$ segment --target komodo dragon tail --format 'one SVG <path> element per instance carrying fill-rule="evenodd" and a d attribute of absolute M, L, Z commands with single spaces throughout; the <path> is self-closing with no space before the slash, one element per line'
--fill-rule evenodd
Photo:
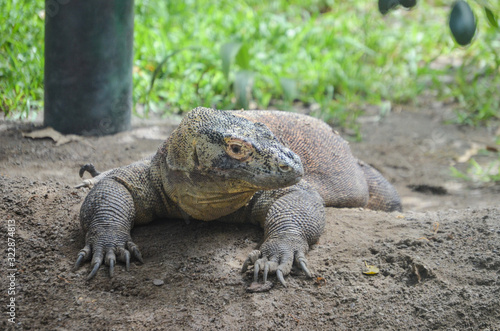
<path fill-rule="evenodd" d="M 363 170 L 368 187 L 369 193 L 369 200 L 365 207 L 366 209 L 389 211 L 402 211 L 402 206 L 400 198 L 396 190 L 376 169 L 362 161 L 358 161 L 359 166 Z"/>

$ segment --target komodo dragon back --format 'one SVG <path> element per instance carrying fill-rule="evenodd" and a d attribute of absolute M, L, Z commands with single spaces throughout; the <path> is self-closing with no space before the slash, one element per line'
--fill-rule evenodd
<path fill-rule="evenodd" d="M 237 111 L 234 115 L 243 117 L 249 120 L 261 122 L 268 126 L 280 141 L 300 156 L 304 167 L 305 174 L 304 179 L 312 185 L 321 195 L 327 207 L 365 207 L 369 209 L 386 211 L 401 210 L 401 204 L 398 194 L 391 184 L 376 170 L 367 164 L 355 158 L 352 154 L 348 143 L 334 130 L 321 120 L 305 115 L 279 111 Z"/>
<path fill-rule="evenodd" d="M 248 222 L 261 225 L 264 230 L 264 239 L 258 250 L 252 251 L 243 265 L 243 272 L 253 265 L 254 282 L 249 290 L 258 291 L 269 289 L 268 274 L 275 274 L 280 282 L 286 286 L 284 276 L 288 275 L 294 263 L 302 269 L 307 277 L 312 277 L 305 257 L 311 244 L 316 243 L 324 229 L 325 218 L 324 207 L 362 207 L 387 211 L 401 210 L 401 202 L 395 189 L 378 171 L 353 156 L 347 142 L 322 121 L 308 116 L 278 111 L 220 111 L 207 108 L 197 108 L 187 114 L 179 126 L 159 148 L 156 154 L 130 165 L 100 173 L 91 165 L 84 166 L 81 172 L 90 171 L 95 177 L 82 183 L 78 187 L 93 186 L 81 207 L 80 222 L 86 234 L 86 245 L 78 254 L 75 269 L 87 260 L 91 260 L 92 270 L 87 278 L 94 277 L 102 264 L 108 265 L 112 277 L 117 259 L 125 263 L 127 271 L 132 256 L 142 262 L 142 257 L 137 245 L 131 239 L 130 232 L 135 224 L 145 224 L 156 218 L 192 218 L 209 221 L 217 219 L 227 222 Z M 263 282 L 257 283 L 261 274 Z"/>

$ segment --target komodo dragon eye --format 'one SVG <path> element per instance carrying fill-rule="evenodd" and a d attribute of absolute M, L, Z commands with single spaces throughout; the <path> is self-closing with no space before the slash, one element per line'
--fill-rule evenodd
<path fill-rule="evenodd" d="M 230 146 L 232 153 L 237 154 L 239 154 L 241 151 L 241 146 L 237 144 L 231 144 Z"/>
<path fill-rule="evenodd" d="M 239 161 L 246 161 L 250 159 L 252 155 L 253 150 L 253 146 L 249 143 L 237 138 L 225 138 L 226 144 L 226 152 L 230 157 Z"/>

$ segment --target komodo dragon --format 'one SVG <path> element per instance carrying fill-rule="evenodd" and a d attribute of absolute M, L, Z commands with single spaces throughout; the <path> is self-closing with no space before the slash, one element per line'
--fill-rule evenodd
<path fill-rule="evenodd" d="M 254 282 L 258 282 L 259 271 L 263 271 L 263 283 L 267 281 L 268 274 L 276 274 L 279 281 L 286 287 L 284 276 L 289 274 L 294 263 L 299 266 L 307 276 L 311 277 L 305 256 L 310 246 L 317 242 L 324 229 L 325 219 L 324 206 L 341 207 L 359 207 L 387 211 L 401 210 L 401 203 L 397 192 L 377 170 L 353 157 L 347 142 L 325 123 L 309 116 L 277 111 L 222 111 L 205 108 L 196 108 L 186 115 L 178 127 L 151 157 L 126 166 L 110 170 L 100 174 L 90 164 L 81 168 L 80 176 L 87 170 L 95 177 L 86 180 L 78 186 L 93 186 L 83 202 L 80 213 L 81 226 L 86 233 L 85 247 L 78 253 L 75 270 L 85 261 L 91 259 L 92 269 L 87 279 L 93 278 L 103 263 L 109 266 L 109 275 L 113 275 L 116 260 L 124 262 L 129 270 L 131 254 L 139 261 L 143 261 L 138 247 L 131 239 L 130 231 L 134 225 L 147 223 L 156 218 L 192 218 L 205 221 L 248 222 L 258 224 L 264 229 L 264 239 L 259 249 L 251 252 L 241 268 L 244 273 L 252 264 L 254 268 Z"/>

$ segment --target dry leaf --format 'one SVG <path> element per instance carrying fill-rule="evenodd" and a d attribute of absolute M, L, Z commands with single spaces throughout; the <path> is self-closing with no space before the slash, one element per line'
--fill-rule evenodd
<path fill-rule="evenodd" d="M 372 265 L 368 265 L 366 261 L 365 262 L 366 270 L 362 272 L 364 273 L 362 274 L 369 275 L 375 275 L 379 273 L 379 268 L 377 267 Z"/>
<path fill-rule="evenodd" d="M 49 138 L 53 140 L 56 144 L 58 146 L 74 141 L 82 142 L 90 146 L 92 145 L 83 138 L 77 135 L 70 134 L 68 135 L 64 135 L 50 127 L 42 129 L 26 133 L 22 132 L 23 137 L 35 139 L 40 139 Z"/>
<path fill-rule="evenodd" d="M 460 156 L 456 158 L 456 161 L 459 163 L 464 163 L 470 160 L 470 158 L 476 155 L 480 149 L 484 148 L 485 147 L 476 143 L 472 143 L 471 147 L 467 150 Z"/>

